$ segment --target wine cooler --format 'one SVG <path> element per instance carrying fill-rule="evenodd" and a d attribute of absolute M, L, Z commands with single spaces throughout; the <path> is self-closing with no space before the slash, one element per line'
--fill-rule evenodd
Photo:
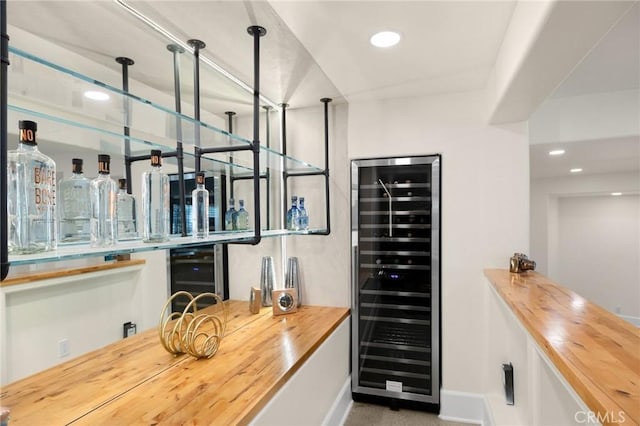
<path fill-rule="evenodd" d="M 439 408 L 440 368 L 440 213 L 440 156 L 430 156 L 353 160 L 352 165 L 352 313 L 352 343 L 351 347 L 352 393 L 354 401 L 369 400 L 397 405 L 411 405 L 437 412 Z"/>

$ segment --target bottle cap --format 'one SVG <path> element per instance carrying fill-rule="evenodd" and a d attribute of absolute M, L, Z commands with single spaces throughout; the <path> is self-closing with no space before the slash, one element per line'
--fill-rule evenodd
<path fill-rule="evenodd" d="M 105 154 L 99 154 L 98 157 L 98 173 L 101 174 L 109 174 L 110 172 L 110 156 Z"/>
<path fill-rule="evenodd" d="M 31 130 L 34 132 L 38 131 L 37 130 L 37 123 L 33 121 L 27 120 L 20 120 L 19 123 L 19 129 Z"/>
<path fill-rule="evenodd" d="M 119 185 L 119 189 L 124 190 L 126 189 L 126 178 L 120 178 L 118 181 Z"/>
<path fill-rule="evenodd" d="M 196 183 L 199 184 L 204 184 L 205 182 L 205 173 L 203 172 L 197 172 L 196 175 Z"/>
<path fill-rule="evenodd" d="M 19 142 L 24 144 L 33 145 L 37 145 L 36 139 L 37 123 L 33 121 L 25 120 L 19 120 Z"/>
<path fill-rule="evenodd" d="M 76 174 L 79 174 L 83 172 L 83 161 L 82 159 L 74 158 L 72 160 L 72 172 Z"/>
<path fill-rule="evenodd" d="M 162 152 L 159 150 L 151 150 L 151 165 L 154 166 L 161 166 L 161 161 L 162 163 L 161 156 Z"/>

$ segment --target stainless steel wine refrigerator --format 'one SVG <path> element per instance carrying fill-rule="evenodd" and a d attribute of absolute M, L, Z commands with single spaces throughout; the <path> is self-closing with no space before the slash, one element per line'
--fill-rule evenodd
<path fill-rule="evenodd" d="M 426 156 L 353 160 L 351 182 L 352 222 L 352 343 L 351 347 L 352 395 L 354 400 L 387 403 L 391 406 L 408 405 L 439 411 L 440 393 L 440 155 Z"/>

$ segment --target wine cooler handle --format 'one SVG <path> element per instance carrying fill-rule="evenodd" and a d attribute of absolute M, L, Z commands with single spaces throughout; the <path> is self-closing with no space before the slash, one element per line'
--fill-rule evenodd
<path fill-rule="evenodd" d="M 393 237 L 392 224 L 392 198 L 390 193 L 384 184 L 381 179 L 377 179 L 382 186 L 388 197 L 388 206 L 389 226 L 389 237 Z"/>

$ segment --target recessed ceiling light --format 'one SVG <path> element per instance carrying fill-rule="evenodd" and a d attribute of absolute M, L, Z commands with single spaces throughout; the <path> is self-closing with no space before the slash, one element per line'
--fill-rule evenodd
<path fill-rule="evenodd" d="M 579 173 L 583 171 L 583 169 L 581 168 L 574 168 L 570 169 L 570 172 L 573 173 Z"/>
<path fill-rule="evenodd" d="M 370 38 L 370 42 L 373 46 L 383 48 L 390 47 L 396 45 L 400 40 L 400 34 L 392 31 L 383 31 L 375 34 Z"/>
<path fill-rule="evenodd" d="M 555 150 L 549 151 L 549 155 L 554 156 L 563 155 L 565 152 L 565 150 L 561 149 L 557 149 L 559 150 Z"/>
<path fill-rule="evenodd" d="M 111 97 L 107 93 L 99 91 L 84 91 L 84 96 L 89 99 L 99 101 L 105 101 L 109 99 Z"/>
<path fill-rule="evenodd" d="M 620 192 L 612 192 L 611 195 L 614 196 L 620 196 L 623 194 Z"/>

